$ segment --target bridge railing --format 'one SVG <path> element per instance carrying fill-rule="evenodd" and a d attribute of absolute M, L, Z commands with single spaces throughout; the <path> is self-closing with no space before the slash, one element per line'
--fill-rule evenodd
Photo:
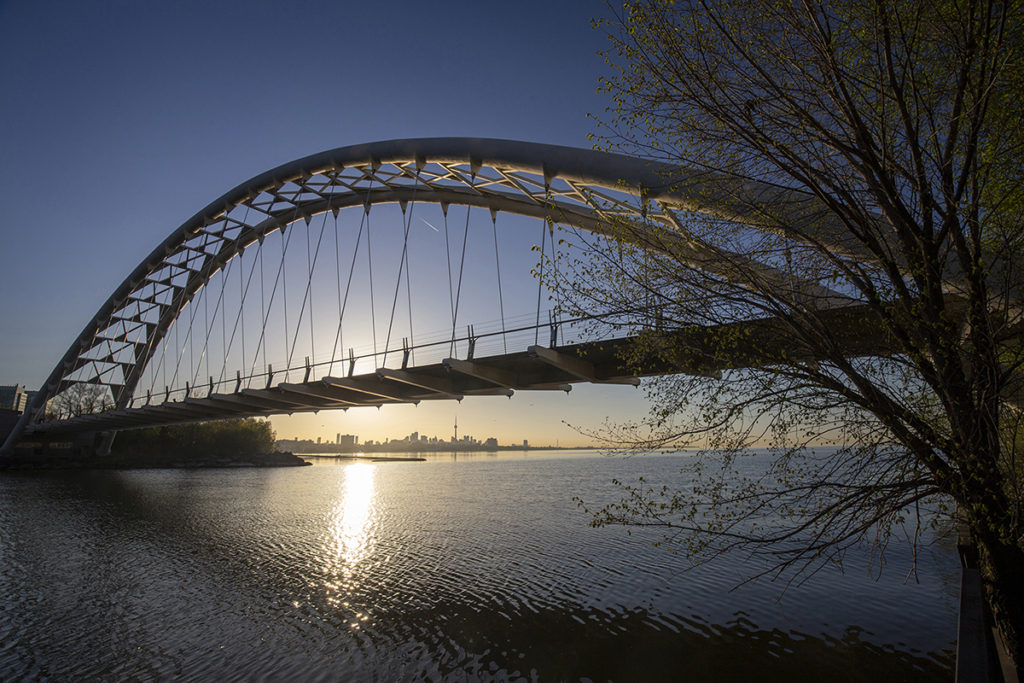
<path fill-rule="evenodd" d="M 620 317 L 625 311 L 608 312 L 602 315 L 564 317 L 549 308 L 543 315 L 527 314 L 502 320 L 486 321 L 460 327 L 456 335 L 449 330 L 439 330 L 419 336 L 415 344 L 406 339 L 395 341 L 388 348 L 375 350 L 369 345 L 349 349 L 347 354 L 303 359 L 301 365 L 270 364 L 256 372 L 235 371 L 234 375 L 221 378 L 208 377 L 204 382 L 186 382 L 186 386 L 165 387 L 163 391 L 149 389 L 134 396 L 129 406 L 134 408 L 188 398 L 203 398 L 216 394 L 235 393 L 241 389 L 268 388 L 282 382 L 305 382 L 321 380 L 325 377 L 367 374 L 384 367 L 395 369 L 440 364 L 446 357 L 463 359 L 502 356 L 525 352 L 529 346 L 536 344 L 553 347 L 584 341 L 596 341 L 622 336 L 622 326 L 609 323 L 602 325 L 602 320 Z"/>

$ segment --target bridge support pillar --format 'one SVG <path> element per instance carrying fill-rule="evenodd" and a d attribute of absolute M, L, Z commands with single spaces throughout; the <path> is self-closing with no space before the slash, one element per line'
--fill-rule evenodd
<path fill-rule="evenodd" d="M 113 432 L 106 433 L 84 433 L 62 436 L 53 435 L 27 436 L 7 445 L 7 449 L 0 458 L 0 464 L 12 465 L 31 468 L 36 467 L 60 467 L 65 464 L 94 457 L 100 453 L 100 449 L 105 443 L 109 453 L 109 443 L 113 437 Z"/>
<path fill-rule="evenodd" d="M 97 434 L 96 439 L 95 455 L 100 456 L 106 456 L 110 455 L 112 445 L 116 436 L 116 432 L 110 431 Z"/>

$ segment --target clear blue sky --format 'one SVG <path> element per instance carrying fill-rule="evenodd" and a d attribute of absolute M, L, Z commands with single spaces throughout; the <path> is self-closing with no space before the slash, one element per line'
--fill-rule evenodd
<path fill-rule="evenodd" d="M 280 163 L 325 149 L 383 139 L 437 136 L 498 137 L 585 147 L 594 126 L 587 113 L 601 114 L 608 102 L 597 90 L 606 39 L 589 22 L 607 11 L 601 2 L 500 2 L 150 2 L 99 0 L 90 2 L 0 1 L 0 80 L 4 103 L 0 110 L 0 183 L 2 258 L 0 382 L 38 386 L 101 303 L 141 259 L 187 217 L 234 185 Z M 358 411 L 274 420 L 280 436 L 356 433 L 365 439 L 408 433 L 448 434 L 458 413 L 461 433 L 568 443 L 582 440 L 560 422 L 594 425 L 610 415 L 639 415 L 645 408 L 636 389 L 577 387 L 570 395 L 537 393 L 426 406 Z"/>

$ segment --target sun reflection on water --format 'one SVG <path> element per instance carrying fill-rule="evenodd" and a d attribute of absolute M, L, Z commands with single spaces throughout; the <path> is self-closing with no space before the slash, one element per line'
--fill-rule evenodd
<path fill-rule="evenodd" d="M 374 518 L 375 484 L 374 478 L 376 466 L 368 463 L 355 463 L 345 467 L 339 499 L 333 510 L 327 543 L 328 547 L 325 585 L 330 591 L 335 602 L 341 601 L 341 593 L 347 592 L 358 564 L 370 555 L 374 542 L 373 524 Z"/>

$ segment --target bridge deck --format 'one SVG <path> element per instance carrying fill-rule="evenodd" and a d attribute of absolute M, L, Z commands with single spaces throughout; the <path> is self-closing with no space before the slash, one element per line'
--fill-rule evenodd
<path fill-rule="evenodd" d="M 339 377 L 328 377 L 301 383 L 285 382 L 259 389 L 247 388 L 234 393 L 216 394 L 74 417 L 66 420 L 34 423 L 27 428 L 26 435 L 53 435 L 129 429 L 210 420 L 396 404 L 487 395 L 511 396 L 515 390 L 569 390 L 577 382 L 639 384 L 638 377 L 674 373 L 713 375 L 724 370 L 756 366 L 758 358 L 771 357 L 786 349 L 789 344 L 782 321 L 772 319 L 660 333 L 658 346 L 671 349 L 670 353 L 649 352 L 642 361 L 625 361 L 636 342 L 635 336 L 556 347 L 531 346 L 525 351 L 474 359 L 445 358 L 444 362 L 402 369 L 381 368 L 372 373 Z M 827 312 L 830 324 L 846 328 L 837 338 L 845 339 L 844 356 L 888 354 L 893 346 L 881 335 L 867 334 L 872 316 L 866 307 L 854 306 Z M 801 360 L 793 350 L 794 360 Z"/>

